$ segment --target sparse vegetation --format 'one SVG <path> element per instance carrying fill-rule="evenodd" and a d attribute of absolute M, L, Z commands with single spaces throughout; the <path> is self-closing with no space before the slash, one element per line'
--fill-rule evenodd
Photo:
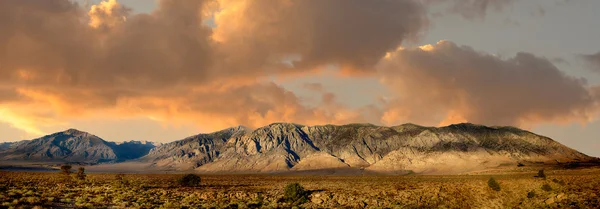
<path fill-rule="evenodd" d="M 538 172 L 538 173 L 535 177 L 539 178 L 546 179 L 546 176 L 544 172 L 544 169 L 540 169 Z"/>
<path fill-rule="evenodd" d="M 552 191 L 553 189 L 549 184 L 545 184 L 543 185 L 542 185 L 541 189 L 545 191 Z"/>
<path fill-rule="evenodd" d="M 552 183 L 553 182 L 562 186 L 566 185 L 564 184 L 566 183 L 562 180 L 552 179 Z"/>
<path fill-rule="evenodd" d="M 488 185 L 492 190 L 496 191 L 500 191 L 501 189 L 500 185 L 492 176 L 488 181 Z"/>
<path fill-rule="evenodd" d="M 292 183 L 290 184 L 289 184 L 285 187 L 283 200 L 286 202 L 291 203 L 294 205 L 301 204 L 307 201 L 308 201 L 308 194 L 302 186 L 298 183 Z"/>
<path fill-rule="evenodd" d="M 180 186 L 187 187 L 199 187 L 201 184 L 201 177 L 197 175 L 193 174 L 187 174 L 185 175 L 179 179 L 178 178 L 178 183 Z"/>
<path fill-rule="evenodd" d="M 72 166 L 67 164 L 68 165 L 62 165 L 61 168 L 60 167 L 62 173 L 66 175 L 70 175 L 71 173 Z"/>
<path fill-rule="evenodd" d="M 85 172 L 85 168 L 83 167 L 79 167 L 78 171 L 76 175 L 77 179 L 81 180 L 85 180 L 86 176 Z"/>
<path fill-rule="evenodd" d="M 535 197 L 536 195 L 535 191 L 531 190 L 533 191 L 529 191 L 527 194 L 527 198 L 529 198 L 530 199 Z"/>
<path fill-rule="evenodd" d="M 32 208 L 36 206 L 43 208 L 230 208 L 327 208 L 600 208 L 600 170 L 596 169 L 553 171 L 552 177 L 564 182 L 563 186 L 553 181 L 542 181 L 532 178 L 532 173 L 504 173 L 493 177 L 502 187 L 500 191 L 493 191 L 487 184 L 490 178 L 488 175 L 412 176 L 296 176 L 274 175 L 202 175 L 202 188 L 179 186 L 178 181 L 182 176 L 177 174 L 101 174 L 87 173 L 85 181 L 75 182 L 64 182 L 60 180 L 64 175 L 60 173 L 0 172 L 0 208 Z M 302 189 L 290 189 L 304 195 L 305 200 L 294 203 L 283 201 L 286 194 L 286 185 L 296 182 Z M 541 189 L 544 183 L 554 187 L 549 193 Z M 537 173 L 537 169 L 533 169 L 529 172 Z"/>
<path fill-rule="evenodd" d="M 121 174 L 116 174 L 114 180 L 115 178 L 115 185 L 118 186 L 128 186 L 130 185 L 128 180 L 126 179 L 125 174 L 119 173 Z"/>

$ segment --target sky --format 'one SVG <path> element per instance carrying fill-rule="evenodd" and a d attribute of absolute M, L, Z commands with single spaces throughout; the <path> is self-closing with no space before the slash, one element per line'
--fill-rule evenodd
<path fill-rule="evenodd" d="M 592 0 L 256 0 L 58 0 L 38 1 L 0 0 L 0 142 L 30 139 L 71 128 L 87 131 L 109 141 L 138 140 L 168 142 L 194 135 L 240 125 L 255 128 L 277 122 L 291 122 L 305 125 L 367 123 L 389 126 L 407 123 L 435 126 L 466 122 L 495 126 L 515 126 L 546 136 L 589 155 L 600 156 L 600 23 L 600 1 Z"/>

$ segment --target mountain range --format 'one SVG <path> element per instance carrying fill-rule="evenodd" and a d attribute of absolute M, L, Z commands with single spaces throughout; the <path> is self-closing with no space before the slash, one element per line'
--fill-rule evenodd
<path fill-rule="evenodd" d="M 37 162 L 60 163 L 93 163 L 116 162 L 124 161 L 138 158 L 148 153 L 151 149 L 155 147 L 155 143 L 134 141 L 120 143 L 108 142 L 92 134 L 74 129 L 70 129 L 65 131 L 52 134 L 37 139 L 22 141 L 11 143 L 3 143 L 0 147 L 0 160 L 5 161 L 19 161 Z"/>
<path fill-rule="evenodd" d="M 554 164 L 597 161 L 598 159 L 586 155 L 563 145 L 549 138 L 513 127 L 490 127 L 466 123 L 440 127 L 427 127 L 411 124 L 390 127 L 362 124 L 309 126 L 287 123 L 276 123 L 252 130 L 241 126 L 210 133 L 196 135 L 166 144 L 157 144 L 135 141 L 120 143 L 108 142 L 94 135 L 73 129 L 26 141 L 0 144 L 0 161 L 105 164 L 136 163 L 150 170 L 185 171 L 229 173 L 233 172 L 260 173 L 313 171 L 326 170 L 356 170 L 383 173 L 457 173 L 487 169 L 505 165 Z"/>

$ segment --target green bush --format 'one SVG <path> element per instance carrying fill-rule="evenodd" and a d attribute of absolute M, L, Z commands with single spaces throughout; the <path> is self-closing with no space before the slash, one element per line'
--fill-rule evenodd
<path fill-rule="evenodd" d="M 200 176 L 193 174 L 187 174 L 182 177 L 178 179 L 178 183 L 180 186 L 187 187 L 197 187 L 201 185 L 201 180 Z"/>
<path fill-rule="evenodd" d="M 488 181 L 488 185 L 492 190 L 496 191 L 500 191 L 501 189 L 499 184 L 492 176 Z"/>
<path fill-rule="evenodd" d="M 551 186 L 548 184 L 544 184 L 541 188 L 542 190 L 547 191 L 552 191 L 553 190 Z"/>
<path fill-rule="evenodd" d="M 530 199 L 535 197 L 536 195 L 535 191 L 529 191 L 527 194 L 527 198 L 531 198 Z"/>
<path fill-rule="evenodd" d="M 297 205 L 302 204 L 308 201 L 308 194 L 302 186 L 298 183 L 291 183 L 286 186 L 284 192 L 284 198 L 283 198 L 285 202 L 292 203 L 293 205 Z"/>

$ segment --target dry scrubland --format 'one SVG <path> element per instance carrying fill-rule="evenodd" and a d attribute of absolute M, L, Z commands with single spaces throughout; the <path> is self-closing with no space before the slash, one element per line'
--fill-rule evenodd
<path fill-rule="evenodd" d="M 546 170 L 547 179 L 533 178 L 536 172 L 475 175 L 437 176 L 307 176 L 237 175 L 222 176 L 212 175 L 201 175 L 202 182 L 200 187 L 180 187 L 177 180 L 184 175 L 168 174 L 143 175 L 139 174 L 88 174 L 85 180 L 78 180 L 73 173 L 70 177 L 59 173 L 0 172 L 0 208 L 42 207 L 111 208 L 288 208 L 292 207 L 307 208 L 566 208 L 600 208 L 600 169 L 581 169 L 577 170 Z M 299 182 L 306 190 L 306 202 L 298 201 L 291 203 L 284 198 L 284 188 L 292 182 Z M 489 177 L 494 177 L 501 187 L 500 191 L 494 191 L 488 185 Z"/>

